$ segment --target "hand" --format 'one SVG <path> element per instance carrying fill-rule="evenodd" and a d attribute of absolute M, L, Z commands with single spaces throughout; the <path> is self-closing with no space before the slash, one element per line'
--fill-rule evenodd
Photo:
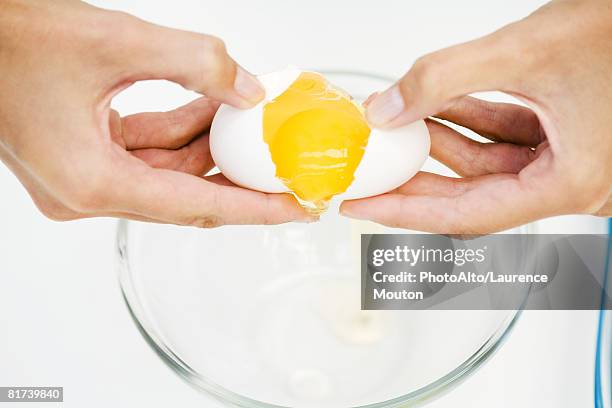
<path fill-rule="evenodd" d="M 343 203 L 341 212 L 349 217 L 372 220 L 386 225 L 442 233 L 486 233 L 503 230 L 545 217 L 563 214 L 583 214 L 612 215 L 612 3 L 604 0 L 580 1 L 553 1 L 527 18 L 478 40 L 448 48 L 422 57 L 397 84 L 368 101 L 366 114 L 371 124 L 381 127 L 396 127 L 430 115 L 471 129 L 494 142 L 482 144 L 469 139 L 437 120 L 427 119 L 432 141 L 431 155 L 463 177 L 451 178 L 422 172 L 397 190 L 385 195 Z M 499 90 L 512 95 L 529 105 L 531 109 L 512 104 L 491 103 L 465 96 L 471 92 Z"/>
<path fill-rule="evenodd" d="M 211 227 L 223 224 L 269 224 L 309 218 L 289 195 L 268 195 L 235 187 L 220 175 L 207 178 L 200 177 L 214 166 L 209 153 L 207 131 L 220 101 L 241 108 L 249 107 L 263 98 L 264 92 L 257 80 L 234 62 L 226 52 L 223 42 L 214 37 L 156 26 L 122 13 L 102 10 L 77 1 L 3 0 L 0 8 L 0 158 L 18 177 L 42 212 L 51 219 L 66 220 L 97 216 L 111 216 L 166 223 Z M 109 106 L 113 96 L 136 81 L 148 79 L 166 79 L 208 96 L 171 112 L 138 114 L 121 119 Z"/>

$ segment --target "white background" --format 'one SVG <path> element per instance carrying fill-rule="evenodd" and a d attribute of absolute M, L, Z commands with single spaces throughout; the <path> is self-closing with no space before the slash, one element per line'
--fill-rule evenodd
<path fill-rule="evenodd" d="M 114 267 L 114 220 L 104 219 L 54 224 L 40 216 L 22 187 L 4 166 L 0 166 L 0 385 L 56 385 L 65 387 L 65 407 L 210 407 L 214 403 L 185 384 L 161 363 L 137 332 L 122 302 Z M 264 72 L 290 64 L 311 68 L 355 69 L 399 76 L 418 55 L 481 35 L 533 11 L 542 1 L 361 1 L 178 1 L 94 1 L 98 6 L 121 9 L 161 24 L 215 34 L 225 40 L 232 55 L 251 71 Z M 454 391 L 430 405 L 434 407 L 592 407 L 596 312 L 527 312 L 504 348 L 480 371 Z M 170 108 L 194 97 L 175 86 L 157 83 L 134 86 L 113 104 L 123 113 Z M 604 232 L 603 223 L 588 217 L 548 220 L 543 230 L 554 232 Z"/>

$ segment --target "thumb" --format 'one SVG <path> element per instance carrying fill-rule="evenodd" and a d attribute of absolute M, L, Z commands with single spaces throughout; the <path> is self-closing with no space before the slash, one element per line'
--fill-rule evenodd
<path fill-rule="evenodd" d="M 418 59 L 407 73 L 396 83 L 385 91 L 375 96 L 366 106 L 366 115 L 369 122 L 376 127 L 397 127 L 434 114 L 444 110 L 457 98 L 473 92 L 496 90 L 512 92 L 525 68 L 521 63 L 523 45 L 520 32 L 515 25 L 510 25 L 488 36 L 466 43 L 447 48 L 424 56 Z"/>
<path fill-rule="evenodd" d="M 123 30 L 128 39 L 126 60 L 131 80 L 164 79 L 178 83 L 185 88 L 205 95 L 212 99 L 241 108 L 247 108 L 259 102 L 265 95 L 263 87 L 255 77 L 237 64 L 229 55 L 223 41 L 216 37 L 209 35 L 163 27 L 140 20 L 132 16 L 126 15 Z"/>

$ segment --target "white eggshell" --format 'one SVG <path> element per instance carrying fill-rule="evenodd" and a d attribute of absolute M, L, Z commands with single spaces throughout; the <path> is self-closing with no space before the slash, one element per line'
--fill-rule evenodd
<path fill-rule="evenodd" d="M 345 193 L 337 197 L 342 200 L 363 198 L 382 194 L 392 190 L 402 185 L 415 175 L 423 165 L 429 154 L 430 146 L 430 136 L 424 121 L 420 120 L 405 126 L 391 130 L 372 129 L 363 157 L 354 175 L 354 180 Z"/>
<path fill-rule="evenodd" d="M 262 102 L 250 109 L 239 109 L 226 105 L 222 105 L 216 115 L 211 126 L 209 143 L 212 157 L 219 170 L 232 182 L 243 187 L 270 193 L 278 193 L 288 191 L 287 187 L 275 176 L 276 170 L 270 154 L 269 147 L 263 137 L 263 106 L 285 91 L 298 77 L 301 71 L 294 67 L 290 67 L 285 70 L 259 76 L 258 78 L 266 90 L 266 97 Z"/>

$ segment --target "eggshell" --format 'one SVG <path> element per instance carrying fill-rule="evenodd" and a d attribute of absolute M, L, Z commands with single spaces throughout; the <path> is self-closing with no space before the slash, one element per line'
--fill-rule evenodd
<path fill-rule="evenodd" d="M 209 142 L 212 157 L 220 171 L 232 182 L 243 187 L 270 193 L 278 193 L 288 191 L 287 187 L 275 176 L 276 170 L 270 154 L 269 147 L 263 137 L 263 106 L 285 91 L 298 77 L 302 71 L 292 66 L 284 70 L 263 75 L 258 77 L 266 92 L 266 96 L 264 100 L 251 109 L 237 109 L 225 104 L 220 107 L 211 125 Z"/>
<path fill-rule="evenodd" d="M 394 129 L 372 129 L 363 157 L 354 174 L 354 180 L 345 193 L 337 196 L 340 200 L 363 198 L 382 194 L 392 190 L 402 185 L 415 175 L 423 165 L 429 154 L 430 148 L 430 136 L 424 121 L 420 120 L 405 126 Z"/>

